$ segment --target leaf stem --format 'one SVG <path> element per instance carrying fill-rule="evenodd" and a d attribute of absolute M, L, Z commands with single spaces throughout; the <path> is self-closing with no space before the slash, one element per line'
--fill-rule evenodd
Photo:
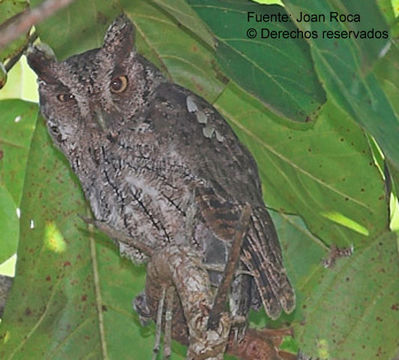
<path fill-rule="evenodd" d="M 102 308 L 103 303 L 102 299 L 99 279 L 98 270 L 98 264 L 96 250 L 95 245 L 95 241 L 92 235 L 94 230 L 93 224 L 89 224 L 88 226 L 90 233 L 89 241 L 90 243 L 90 251 L 92 262 L 95 292 L 96 301 L 98 317 L 100 338 L 101 344 L 102 355 L 104 360 L 109 360 L 105 338 L 105 334 L 104 323 Z"/>

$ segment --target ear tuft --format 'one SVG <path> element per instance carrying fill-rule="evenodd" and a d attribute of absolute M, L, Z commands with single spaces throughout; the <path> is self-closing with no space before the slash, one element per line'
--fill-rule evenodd
<path fill-rule="evenodd" d="M 134 26 L 130 20 L 125 14 L 121 14 L 115 19 L 108 29 L 105 35 L 104 40 L 104 44 L 103 49 L 108 53 L 113 55 L 115 59 L 127 58 L 130 54 L 133 48 L 134 38 Z"/>
<path fill-rule="evenodd" d="M 52 49 L 46 44 L 41 43 L 34 46 L 30 46 L 27 50 L 26 54 L 28 63 L 38 76 L 42 80 L 48 83 L 57 83 L 57 78 L 55 70 L 57 63 L 55 55 Z"/>

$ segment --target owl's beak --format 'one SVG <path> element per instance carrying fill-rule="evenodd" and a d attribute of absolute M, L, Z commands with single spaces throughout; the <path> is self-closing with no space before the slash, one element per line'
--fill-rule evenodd
<path fill-rule="evenodd" d="M 100 110 L 97 110 L 95 113 L 95 119 L 97 123 L 101 129 L 101 130 L 105 131 L 107 126 L 106 125 L 106 119 L 104 115 L 104 112 Z"/>
<path fill-rule="evenodd" d="M 96 109 L 95 112 L 95 121 L 102 131 L 105 131 L 110 128 L 115 118 L 113 113 L 109 113 L 101 109 Z"/>

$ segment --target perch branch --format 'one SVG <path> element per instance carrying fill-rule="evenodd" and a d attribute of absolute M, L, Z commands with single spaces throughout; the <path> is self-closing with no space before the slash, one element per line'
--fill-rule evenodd
<path fill-rule="evenodd" d="M 172 329 L 173 337 L 176 337 L 175 325 L 177 321 L 185 326 L 177 329 L 185 334 L 177 334 L 177 338 L 181 336 L 187 340 L 189 344 L 187 355 L 187 359 L 204 360 L 222 360 L 230 331 L 230 319 L 227 313 L 223 313 L 219 322 L 219 327 L 215 330 L 207 330 L 208 317 L 213 300 L 211 287 L 207 271 L 201 267 L 201 257 L 189 248 L 171 245 L 160 250 L 151 258 L 147 268 L 146 292 L 147 303 L 155 319 L 159 310 L 160 302 L 164 295 L 160 293 L 161 289 L 173 286 L 176 290 L 180 301 L 177 306 L 173 306 L 174 310 L 180 309 L 179 313 L 173 310 L 173 325 Z"/>
<path fill-rule="evenodd" d="M 187 254 L 183 251 L 175 251 L 174 260 L 171 256 L 173 252 L 167 248 L 150 260 L 149 267 L 147 274 L 145 293 L 145 302 L 148 306 L 149 312 L 149 317 L 156 321 L 159 303 L 162 297 L 162 289 L 172 283 L 173 279 L 179 283 L 179 290 L 173 304 L 169 302 L 166 307 L 173 306 L 172 317 L 172 337 L 181 343 L 189 346 L 189 350 L 195 348 L 198 343 L 198 335 L 196 338 L 193 327 L 201 330 L 201 324 L 204 324 L 200 336 L 204 342 L 210 334 L 214 336 L 215 332 L 206 329 L 206 324 L 200 319 L 206 319 L 208 315 L 212 296 L 209 287 L 207 274 L 191 276 L 198 270 L 198 258 Z M 285 336 L 292 335 L 292 329 L 247 329 L 244 338 L 237 343 L 233 331 L 228 334 L 227 353 L 243 360 L 296 360 L 296 355 L 278 350 Z M 189 351 L 187 359 L 203 359 L 202 355 L 206 355 L 212 359 L 217 358 L 215 353 L 211 353 L 195 354 Z M 177 271 L 181 274 L 173 278 L 173 271 Z M 224 352 L 223 348 L 219 346 L 219 356 Z M 200 280 L 199 286 L 192 287 L 199 282 L 193 280 Z M 198 298 L 206 301 L 196 302 Z M 198 322 L 188 320 L 190 317 Z M 189 300 L 191 291 L 194 292 Z M 185 306 L 181 304 L 188 301 Z M 165 323 L 169 321 L 166 317 Z M 199 269 L 200 274 L 203 270 Z"/>
<path fill-rule="evenodd" d="M 0 30 L 0 49 L 2 49 L 8 44 L 22 35 L 28 32 L 32 26 L 37 24 L 53 14 L 59 10 L 67 6 L 75 0 L 46 0 L 37 7 L 33 9 L 29 9 L 21 13 L 14 17 L 14 19 L 4 26 L 4 28 Z"/>

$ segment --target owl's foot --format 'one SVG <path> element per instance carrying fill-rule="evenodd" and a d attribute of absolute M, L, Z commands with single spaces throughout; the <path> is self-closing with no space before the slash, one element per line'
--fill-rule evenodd
<path fill-rule="evenodd" d="M 162 292 L 162 294 L 158 304 L 157 316 L 156 321 L 156 328 L 155 343 L 153 349 L 153 355 L 152 360 L 156 360 L 158 354 L 160 350 L 160 343 L 162 328 L 162 318 L 164 309 L 164 305 L 166 294 L 166 289 L 167 288 L 163 287 Z"/>
<path fill-rule="evenodd" d="M 162 329 L 162 320 L 165 307 L 164 328 L 164 344 L 163 359 L 166 360 L 170 359 L 171 353 L 172 328 L 174 295 L 175 291 L 174 287 L 170 286 L 168 287 L 163 287 L 161 297 L 159 301 L 158 306 L 156 322 L 156 328 L 155 343 L 153 349 L 153 355 L 152 359 L 156 360 L 158 354 L 160 350 L 160 345 Z"/>
<path fill-rule="evenodd" d="M 170 359 L 171 355 L 172 326 L 173 314 L 173 307 L 174 303 L 175 291 L 174 287 L 170 287 L 167 289 L 166 294 L 166 305 L 165 318 L 164 341 L 164 358 L 165 360 Z"/>

